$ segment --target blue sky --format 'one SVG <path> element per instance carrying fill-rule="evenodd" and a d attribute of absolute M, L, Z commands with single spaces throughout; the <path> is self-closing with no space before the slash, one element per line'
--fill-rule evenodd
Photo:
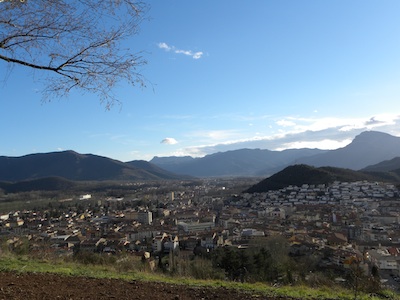
<path fill-rule="evenodd" d="M 114 92 L 123 103 L 107 111 L 94 95 L 73 93 L 67 98 L 53 100 L 49 103 L 42 103 L 40 73 L 16 66 L 9 73 L 5 63 L 0 62 L 0 124 L 1 132 L 0 155 L 19 156 L 32 153 L 69 150 L 100 155 L 123 161 L 142 159 L 149 160 L 154 156 L 188 155 L 195 156 L 242 148 L 261 148 L 273 150 L 308 147 L 312 148 L 333 149 L 345 146 L 359 133 L 366 130 L 382 131 L 400 137 L 400 30 L 400 1 L 346 1 L 268 1 L 262 0 L 246 1 L 149 1 L 148 20 L 143 21 L 139 34 L 125 42 L 135 51 L 141 51 L 148 62 L 141 70 L 148 83 L 145 89 L 135 88 L 121 83 Z"/>

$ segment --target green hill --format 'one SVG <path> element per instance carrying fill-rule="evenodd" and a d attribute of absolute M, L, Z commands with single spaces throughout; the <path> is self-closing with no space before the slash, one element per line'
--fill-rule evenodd
<path fill-rule="evenodd" d="M 248 193 L 259 193 L 266 192 L 270 190 L 278 190 L 291 185 L 296 186 L 300 186 L 304 184 L 328 184 L 336 181 L 351 182 L 363 180 L 374 181 L 383 181 L 396 183 L 400 182 L 399 178 L 396 174 L 385 172 L 363 172 L 340 168 L 330 167 L 324 167 L 316 168 L 311 166 L 300 164 L 302 165 L 296 165 L 290 166 L 279 172 L 263 180 L 245 191 Z"/>

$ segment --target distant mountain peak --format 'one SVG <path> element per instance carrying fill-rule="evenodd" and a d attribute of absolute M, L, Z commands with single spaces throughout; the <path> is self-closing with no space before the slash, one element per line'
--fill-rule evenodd
<path fill-rule="evenodd" d="M 328 166 L 358 170 L 380 162 L 384 160 L 388 160 L 400 155 L 400 138 L 386 133 L 375 131 L 365 131 L 356 136 L 351 143 L 346 146 L 345 147 L 330 151 L 323 154 L 305 158 L 298 161 L 299 162 L 317 167 Z"/>
<path fill-rule="evenodd" d="M 352 143 L 356 143 L 360 141 L 374 141 L 384 139 L 397 138 L 387 133 L 376 131 L 364 131 L 355 137 Z"/>

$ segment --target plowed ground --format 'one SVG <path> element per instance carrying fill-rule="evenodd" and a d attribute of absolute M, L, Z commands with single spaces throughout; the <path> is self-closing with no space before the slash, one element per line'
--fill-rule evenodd
<path fill-rule="evenodd" d="M 177 300 L 202 299 L 207 300 L 216 299 L 223 300 L 266 299 L 272 300 L 279 299 L 292 299 L 294 298 L 276 297 L 268 297 L 225 288 L 192 287 L 185 285 L 176 285 L 164 283 L 136 281 L 128 281 L 113 279 L 97 279 L 82 277 L 72 277 L 49 274 L 0 272 L 0 299 L 21 299 L 25 300 L 66 299 L 126 299 Z"/>

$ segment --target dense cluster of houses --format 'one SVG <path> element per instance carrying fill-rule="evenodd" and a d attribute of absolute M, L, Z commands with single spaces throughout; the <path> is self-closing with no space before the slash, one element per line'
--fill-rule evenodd
<path fill-rule="evenodd" d="M 312 245 L 320 248 L 328 248 L 332 250 L 333 255 L 325 261 L 341 266 L 349 265 L 355 257 L 360 257 L 364 260 L 376 265 L 381 270 L 385 270 L 395 274 L 400 274 L 400 258 L 399 254 L 400 240 L 400 195 L 397 187 L 392 184 L 362 181 L 356 182 L 336 182 L 330 185 L 315 185 L 289 186 L 283 189 L 260 194 L 246 194 L 241 196 L 235 204 L 239 206 L 250 206 L 250 209 L 257 210 L 258 216 L 262 215 L 270 219 L 284 219 L 286 223 L 276 230 L 285 230 L 291 241 Z"/>
<path fill-rule="evenodd" d="M 29 237 L 31 250 L 43 251 L 43 245 L 47 245 L 45 250 L 68 256 L 75 251 L 85 251 L 107 253 L 117 253 L 121 251 L 128 251 L 134 254 L 151 256 L 178 250 L 193 253 L 197 251 L 210 251 L 219 246 L 248 247 L 250 239 L 280 235 L 286 238 L 292 255 L 306 255 L 317 252 L 322 253 L 320 264 L 327 267 L 347 267 L 356 259 L 363 262 L 366 268 L 372 264 L 383 270 L 400 275 L 400 195 L 397 188 L 390 184 L 361 181 L 359 182 L 336 182 L 330 185 L 315 185 L 289 186 L 281 190 L 255 194 L 228 195 L 225 188 L 218 185 L 191 186 L 178 192 L 170 192 L 161 195 L 152 193 L 142 196 L 149 200 L 136 207 L 124 207 L 119 204 L 129 199 L 101 199 L 102 207 L 108 207 L 95 212 L 88 207 L 82 211 L 72 208 L 64 211 L 58 216 L 51 216 L 48 211 L 17 211 L 6 213 L 0 216 L 0 237 L 9 244 L 18 243 L 22 237 Z M 83 202 L 95 197 L 86 195 L 79 200 Z M 217 192 L 224 188 L 224 197 Z"/>

